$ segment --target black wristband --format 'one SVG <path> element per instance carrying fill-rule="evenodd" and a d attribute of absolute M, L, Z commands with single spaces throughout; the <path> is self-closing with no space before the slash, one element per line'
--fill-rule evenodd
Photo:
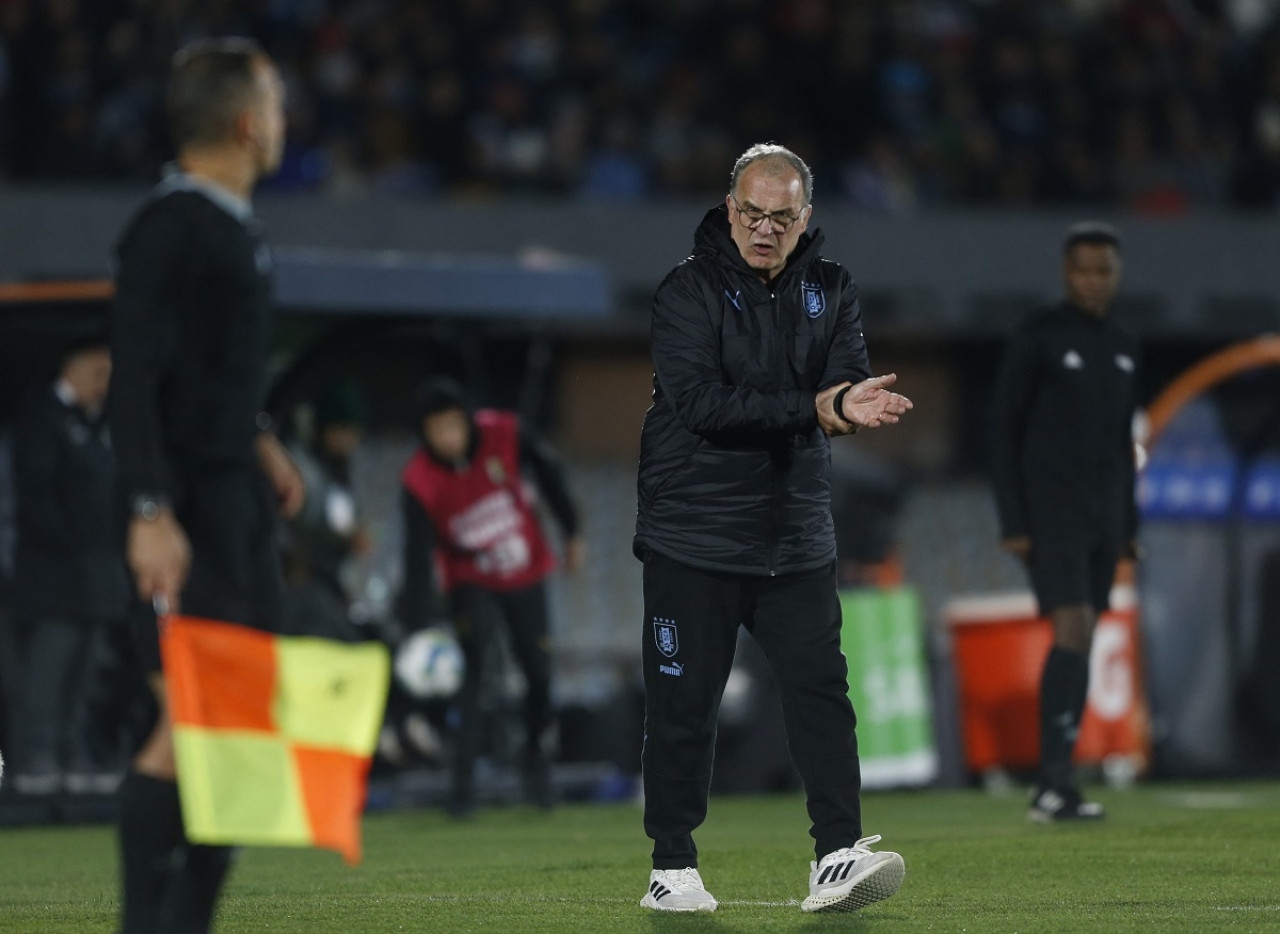
<path fill-rule="evenodd" d="M 838 418 L 847 424 L 852 426 L 856 429 L 858 426 L 844 415 L 842 406 L 844 398 L 848 391 L 852 388 L 852 383 L 839 390 L 833 401 L 833 409 Z"/>

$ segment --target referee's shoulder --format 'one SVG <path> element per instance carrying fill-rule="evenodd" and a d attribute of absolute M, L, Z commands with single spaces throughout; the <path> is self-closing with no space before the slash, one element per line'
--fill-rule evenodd
<path fill-rule="evenodd" d="M 161 185 L 142 203 L 134 216 L 138 220 L 156 218 L 195 222 L 219 215 L 219 209 L 206 197 L 198 192 L 184 189 L 176 189 Z"/>
<path fill-rule="evenodd" d="M 207 223 L 207 207 L 212 207 L 207 200 L 193 192 L 178 190 L 156 191 L 138 207 L 126 225 L 120 240 L 122 248 L 137 242 L 162 242 L 166 240 L 187 241 Z"/>

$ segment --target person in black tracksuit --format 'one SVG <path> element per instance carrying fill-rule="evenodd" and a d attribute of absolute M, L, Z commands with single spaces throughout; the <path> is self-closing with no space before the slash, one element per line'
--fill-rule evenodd
<path fill-rule="evenodd" d="M 1064 242 L 1065 302 L 1030 316 L 1009 340 L 998 376 L 991 413 L 992 473 L 1004 547 L 1026 563 L 1041 610 L 1053 623 L 1054 642 L 1044 667 L 1040 694 L 1041 766 L 1029 816 L 1040 821 L 1102 817 L 1100 805 L 1084 801 L 1073 779 L 1071 758 L 1087 696 L 1089 651 L 1098 613 L 1107 609 L 1118 558 L 1132 553 L 1137 526 L 1132 422 L 1137 408 L 1138 341 L 1108 315 L 1120 275 L 1119 236 L 1107 225 L 1088 223 L 1071 227 Z"/>
<path fill-rule="evenodd" d="M 58 380 L 28 397 L 13 428 L 17 532 L 15 591 L 17 609 L 26 628 L 22 666 L 25 679 L 21 716 L 15 719 L 18 738 L 14 785 L 20 792 L 56 792 L 63 783 L 77 791 L 74 781 L 97 769 L 90 764 L 86 711 L 87 685 L 97 644 L 126 613 L 129 589 L 115 518 L 115 464 L 103 411 L 112 366 L 105 338 L 75 345 L 65 356 Z"/>
<path fill-rule="evenodd" d="M 276 68 L 259 47 L 246 40 L 209 40 L 188 46 L 175 57 L 167 101 L 178 169 L 163 182 L 129 223 L 117 247 L 111 342 L 114 365 L 109 411 L 122 497 L 129 514 L 126 554 L 141 605 L 137 617 L 139 649 L 161 708 L 156 728 L 137 754 L 121 788 L 120 841 L 123 872 L 122 929 L 125 933 L 206 931 L 229 863 L 229 847 L 187 845 L 183 835 L 152 603 L 172 611 L 271 629 L 280 617 L 280 591 L 275 512 L 295 513 L 304 498 L 301 478 L 261 416 L 271 318 L 271 256 L 253 218 L 249 198 L 256 180 L 278 166 L 283 142 L 283 90 Z"/>
<path fill-rule="evenodd" d="M 658 910 L 714 910 L 717 901 L 702 886 L 692 834 L 706 816 L 719 702 L 732 664 L 739 625 L 751 631 L 769 659 L 781 698 L 791 754 L 805 784 L 817 857 L 805 910 L 849 910 L 894 893 L 903 876 L 901 856 L 866 849 L 876 838 L 862 838 L 859 771 L 845 659 L 841 653 L 830 479 L 829 437 L 897 421 L 911 402 L 888 390 L 893 374 L 871 379 L 855 284 L 842 266 L 821 257 L 822 233 L 807 233 L 813 176 L 800 158 L 779 145 L 758 144 L 738 158 L 725 204 L 709 211 L 695 233 L 694 253 L 667 276 L 653 299 L 651 349 L 655 370 L 653 400 L 642 427 L 635 553 L 644 563 L 643 673 L 646 691 L 643 767 L 646 832 L 654 841 L 649 892 L 640 904 Z"/>

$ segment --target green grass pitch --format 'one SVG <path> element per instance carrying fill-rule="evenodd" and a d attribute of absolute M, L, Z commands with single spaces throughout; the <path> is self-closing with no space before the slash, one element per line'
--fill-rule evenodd
<path fill-rule="evenodd" d="M 990 797 L 975 791 L 866 794 L 865 825 L 906 858 L 907 878 L 898 896 L 852 915 L 802 916 L 797 903 L 807 892 L 808 836 L 802 800 L 794 796 L 713 799 L 709 820 L 699 834 L 702 875 L 722 906 L 711 915 L 660 915 L 637 907 L 647 883 L 647 845 L 635 805 L 572 805 L 547 815 L 522 808 L 487 809 L 468 822 L 455 822 L 434 811 L 383 813 L 365 819 L 365 863 L 349 869 L 332 853 L 302 850 L 244 850 L 225 893 L 216 931 L 231 932 L 448 932 L 600 932 L 894 932 L 1280 932 L 1280 783 L 1146 784 L 1126 791 L 1097 791 L 1111 815 L 1103 824 L 1043 827 L 1025 821 L 1023 797 Z M 112 932 L 116 910 L 114 838 L 109 828 L 0 829 L 0 932 Z"/>

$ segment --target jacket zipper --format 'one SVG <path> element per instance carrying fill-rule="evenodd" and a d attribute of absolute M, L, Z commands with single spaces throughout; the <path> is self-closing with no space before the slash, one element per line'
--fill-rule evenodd
<path fill-rule="evenodd" d="M 776 577 L 777 552 L 779 516 L 782 509 L 779 495 L 779 472 L 775 464 L 771 481 L 769 519 L 766 554 L 769 577 Z M 780 306 L 776 290 L 770 290 L 773 325 L 775 339 L 781 333 L 780 322 Z M 778 362 L 774 361 L 775 369 Z"/>

